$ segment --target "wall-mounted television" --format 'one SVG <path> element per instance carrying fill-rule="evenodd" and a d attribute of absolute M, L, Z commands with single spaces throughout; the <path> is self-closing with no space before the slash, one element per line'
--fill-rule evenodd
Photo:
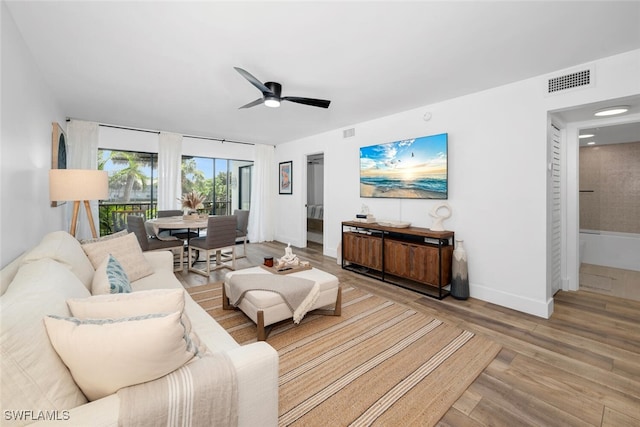
<path fill-rule="evenodd" d="M 360 148 L 360 196 L 368 198 L 448 199 L 448 133 L 439 134 L 369 146 Z"/>

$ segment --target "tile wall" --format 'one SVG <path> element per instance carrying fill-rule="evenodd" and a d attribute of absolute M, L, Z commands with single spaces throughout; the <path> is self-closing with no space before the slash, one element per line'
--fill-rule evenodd
<path fill-rule="evenodd" d="M 615 144 L 585 147 L 580 147 L 580 164 L 579 169 L 580 191 L 580 228 L 584 229 L 617 232 L 640 233 L 640 142 Z"/>

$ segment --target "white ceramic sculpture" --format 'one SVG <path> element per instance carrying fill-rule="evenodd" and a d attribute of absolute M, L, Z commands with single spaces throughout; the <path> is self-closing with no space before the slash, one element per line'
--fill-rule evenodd
<path fill-rule="evenodd" d="M 293 254 L 289 243 L 287 247 L 285 249 L 285 255 L 278 260 L 278 267 L 291 266 L 296 266 L 300 263 L 298 258 L 297 255 Z"/>
<path fill-rule="evenodd" d="M 434 217 L 433 223 L 430 230 L 435 231 L 445 231 L 443 223 L 444 220 L 450 218 L 452 214 L 452 210 L 449 204 L 445 202 L 435 205 L 429 214 L 433 219 Z M 444 208 L 447 210 L 446 214 L 442 215 L 437 212 L 442 208 Z"/>

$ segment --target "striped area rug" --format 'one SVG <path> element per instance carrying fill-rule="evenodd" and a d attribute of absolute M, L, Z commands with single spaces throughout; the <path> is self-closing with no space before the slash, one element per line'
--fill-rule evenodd
<path fill-rule="evenodd" d="M 279 353 L 280 363 L 279 390 L 279 425 L 316 426 L 380 426 L 434 425 L 499 352 L 501 346 L 489 340 L 422 314 L 402 305 L 353 287 L 344 287 L 342 317 L 308 314 L 298 326 L 287 320 L 275 326 L 267 340 Z M 240 311 L 224 311 L 221 306 L 221 282 L 187 289 L 191 296 L 242 345 L 256 340 L 256 325 Z"/>

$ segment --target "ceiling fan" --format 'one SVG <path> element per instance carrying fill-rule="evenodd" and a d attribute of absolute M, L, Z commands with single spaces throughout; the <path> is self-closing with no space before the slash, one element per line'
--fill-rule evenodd
<path fill-rule="evenodd" d="M 327 100 L 301 97 L 295 97 L 291 96 L 281 97 L 281 84 L 274 82 L 268 82 L 262 83 L 255 77 L 244 69 L 238 67 L 234 67 L 236 71 L 262 92 L 262 97 L 240 107 L 240 109 L 253 107 L 264 103 L 265 106 L 272 107 L 279 107 L 281 101 L 288 101 L 323 108 L 328 108 L 331 101 Z"/>

